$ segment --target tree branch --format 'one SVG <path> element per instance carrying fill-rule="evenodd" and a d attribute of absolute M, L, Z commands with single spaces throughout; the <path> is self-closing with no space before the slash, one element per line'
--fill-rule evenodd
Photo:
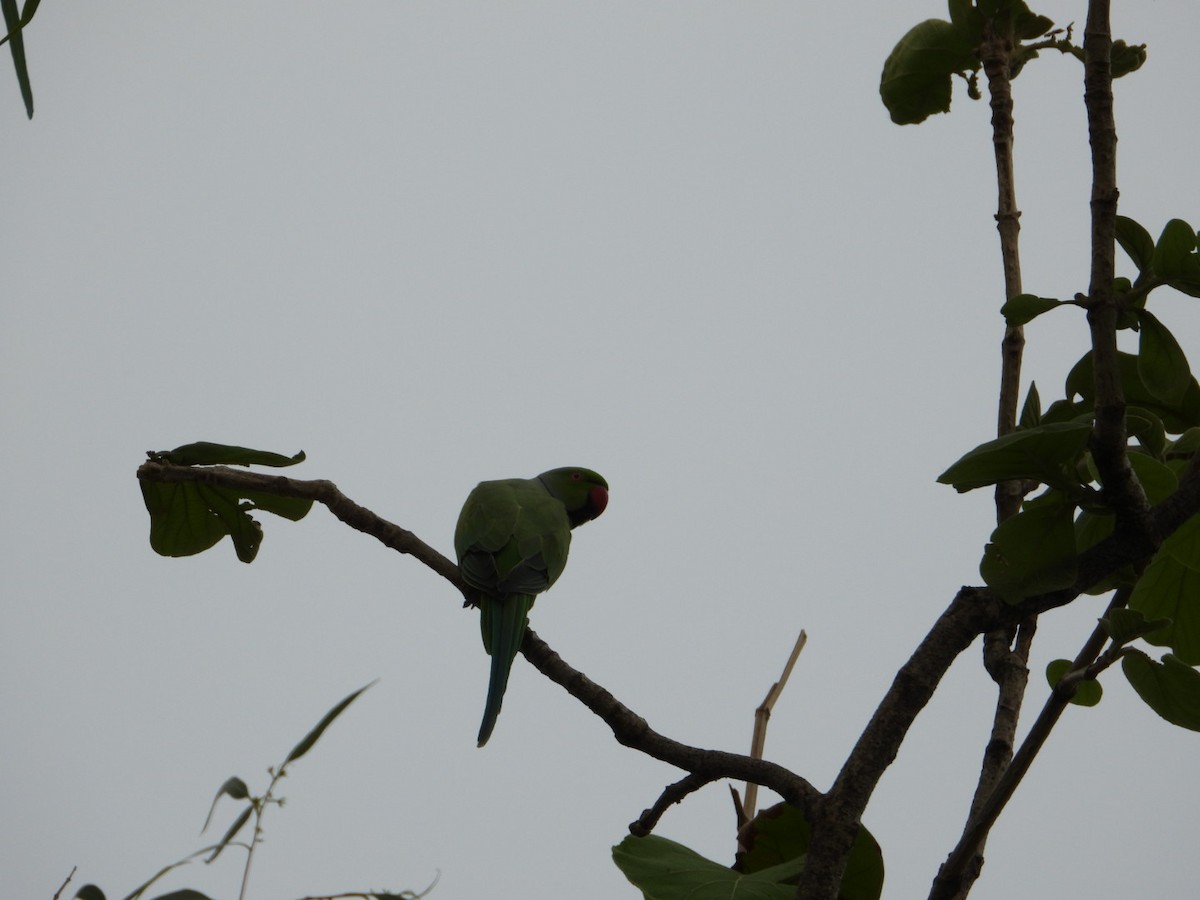
<path fill-rule="evenodd" d="M 1138 536 L 1114 533 L 1081 555 L 1074 587 L 1028 599 L 1017 605 L 1007 605 L 985 588 L 963 587 L 898 673 L 828 793 L 823 795 L 803 778 L 777 764 L 734 753 L 691 747 L 657 733 L 647 722 L 578 670 L 571 667 L 531 630 L 527 630 L 521 650 L 537 669 L 568 691 L 607 723 L 620 743 L 693 774 L 677 785 L 690 791 L 705 783 L 725 778 L 753 782 L 775 791 L 802 810 L 814 829 L 797 896 L 811 900 L 836 900 L 847 857 L 867 802 L 884 771 L 894 759 L 908 730 L 955 658 L 980 634 L 1070 602 L 1088 587 L 1129 564 L 1149 560 L 1159 543 L 1200 510 L 1200 454 L 1195 456 L 1174 494 L 1150 510 L 1151 534 Z M 411 555 L 438 573 L 470 599 L 453 563 L 412 534 L 349 500 L 329 481 L 306 481 L 221 467 L 188 467 L 149 462 L 138 467 L 138 479 L 163 482 L 194 482 L 314 500 L 327 506 L 341 520 L 395 550 Z M 652 827 L 666 806 L 651 810 L 630 827 L 636 834 Z"/>
<path fill-rule="evenodd" d="M 929 900 L 950 900 L 964 895 L 978 876 L 982 848 L 988 834 L 1025 775 L 1076 691 L 1078 681 L 1055 686 L 1024 741 L 992 792 L 972 815 L 959 842 L 935 877 Z M 1086 670 L 1094 664 L 1109 636 L 1099 624 L 1093 631 L 1075 658 L 1070 671 Z M 1124 587 L 1115 593 L 1105 612 L 1126 606 L 1132 590 Z"/>
<path fill-rule="evenodd" d="M 1008 36 L 997 31 L 995 21 L 987 23 L 981 51 L 981 61 L 987 78 L 992 115 L 993 145 L 998 191 L 996 222 L 1000 239 L 1006 301 L 1022 293 L 1022 280 L 1019 253 L 1020 211 L 1016 203 L 1014 165 L 1013 103 L 1009 70 L 1012 45 Z M 1024 342 L 1023 327 L 1006 327 L 1002 345 L 1002 368 L 997 420 L 997 436 L 1003 436 L 1015 430 L 1018 415 L 1020 378 Z M 997 486 L 998 517 L 1002 521 L 1017 512 L 1024 494 L 1021 482 L 1004 482 Z"/>
<path fill-rule="evenodd" d="M 1116 178 L 1116 134 L 1112 94 L 1110 0 L 1090 0 L 1084 35 L 1085 71 L 1084 95 L 1092 157 L 1091 222 L 1091 270 L 1087 305 L 1092 347 L 1095 402 L 1095 419 L 1090 447 L 1104 490 L 1105 498 L 1117 516 L 1117 528 L 1145 534 L 1149 529 L 1149 502 L 1128 460 L 1125 417 L 1126 407 L 1119 373 L 1116 334 L 1119 309 L 1113 286 L 1115 274 L 1115 219 L 1119 194 Z"/>
<path fill-rule="evenodd" d="M 846 761 L 833 786 L 817 806 L 809 852 L 797 895 L 800 900 L 836 900 L 846 861 L 862 815 L 878 781 L 894 759 L 909 728 L 955 657 L 973 642 L 976 635 L 1070 603 L 1084 591 L 1125 566 L 1149 561 L 1160 543 L 1200 510 L 1200 452 L 1196 453 L 1176 492 L 1150 510 L 1151 535 L 1114 534 L 1079 555 L 1077 582 L 1069 588 L 1026 599 L 1018 604 L 1006 604 L 984 588 L 963 587 L 899 672 Z"/>
<path fill-rule="evenodd" d="M 736 753 L 703 749 L 683 744 L 654 731 L 646 721 L 585 675 L 568 664 L 531 630 L 527 629 L 521 651 L 532 665 L 599 716 L 609 727 L 619 743 L 689 772 L 690 776 L 667 790 L 672 799 L 665 803 L 662 799 L 630 826 L 630 832 L 639 835 L 648 834 L 667 807 L 707 783 L 726 778 L 754 783 L 772 790 L 810 816 L 821 796 L 820 792 L 807 781 L 794 773 L 772 762 Z M 672 787 L 682 791 L 676 797 Z"/>
<path fill-rule="evenodd" d="M 836 900 L 848 855 L 858 830 L 863 812 L 883 772 L 892 763 L 912 722 L 927 703 L 950 665 L 981 633 L 1001 623 L 1002 603 L 985 589 L 963 587 L 898 673 L 842 768 L 833 785 L 817 807 L 817 813 L 812 819 L 812 837 L 797 896 L 801 900 Z"/>
<path fill-rule="evenodd" d="M 1016 201 L 1014 165 L 1014 134 L 1012 85 L 1010 73 L 1012 49 L 1011 21 L 999 22 L 995 19 L 987 21 L 979 56 L 987 78 L 992 116 L 992 136 L 998 191 L 997 227 L 1000 239 L 1005 301 L 1020 295 L 1023 289 L 1019 252 L 1020 211 Z M 980 773 L 970 808 L 969 821 L 992 792 L 1012 759 L 1016 733 L 1028 678 L 1028 658 L 1037 622 L 1033 615 L 1017 625 L 987 631 L 983 641 L 983 665 L 998 688 L 992 727 L 983 755 Z M 1022 357 L 1025 341 L 1022 326 L 1006 326 L 1002 344 L 1002 360 L 997 421 L 997 438 L 1013 432 L 1017 425 Z M 997 483 L 995 490 L 996 517 L 998 525 L 1018 513 L 1027 490 L 1023 480 Z M 959 895 L 965 897 L 983 865 L 981 841 Z"/>

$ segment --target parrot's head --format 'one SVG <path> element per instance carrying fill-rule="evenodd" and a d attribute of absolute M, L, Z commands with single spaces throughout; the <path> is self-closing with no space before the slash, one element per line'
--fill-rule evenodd
<path fill-rule="evenodd" d="M 576 467 L 565 467 L 544 472 L 537 477 L 550 494 L 564 504 L 572 529 L 597 517 L 605 510 L 608 500 L 608 484 L 604 478 L 592 470 Z"/>

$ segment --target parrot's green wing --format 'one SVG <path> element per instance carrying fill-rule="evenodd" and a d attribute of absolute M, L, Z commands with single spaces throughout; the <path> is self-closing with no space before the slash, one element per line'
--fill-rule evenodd
<path fill-rule="evenodd" d="M 516 593 L 536 594 L 548 589 L 562 573 L 566 563 L 571 539 L 570 522 L 564 505 L 549 494 L 537 479 L 511 479 L 481 483 L 472 491 L 460 515 L 455 535 L 455 547 L 464 579 L 468 584 L 489 595 Z"/>

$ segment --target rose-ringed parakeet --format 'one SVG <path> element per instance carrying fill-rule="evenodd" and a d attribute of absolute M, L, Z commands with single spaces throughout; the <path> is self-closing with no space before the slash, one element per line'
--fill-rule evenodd
<path fill-rule="evenodd" d="M 458 519 L 454 544 L 463 581 L 481 592 L 481 628 L 484 647 L 491 657 L 489 688 L 477 746 L 481 747 L 488 741 L 499 714 L 511 667 L 525 634 L 528 613 L 537 595 L 552 586 L 565 568 L 573 528 L 599 516 L 608 504 L 608 486 L 603 477 L 589 469 L 570 467 L 551 470 L 531 479 L 512 479 L 482 482 L 469 494 Z"/>

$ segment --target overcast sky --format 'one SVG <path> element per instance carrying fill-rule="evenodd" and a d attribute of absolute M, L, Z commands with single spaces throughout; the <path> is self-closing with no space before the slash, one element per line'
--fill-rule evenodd
<path fill-rule="evenodd" d="M 483 751 L 474 746 L 488 674 L 475 617 L 441 579 L 316 510 L 298 525 L 270 518 L 257 562 L 240 564 L 227 541 L 193 559 L 156 557 L 134 472 L 146 452 L 206 439 L 310 456 L 291 476 L 333 479 L 348 495 L 448 553 L 460 504 L 477 481 L 579 464 L 600 470 L 613 486 L 609 511 L 577 533 L 567 573 L 533 610 L 533 626 L 556 650 L 671 737 L 700 746 L 746 751 L 754 713 L 803 626 L 811 638 L 771 722 L 766 755 L 826 788 L 899 666 L 962 583 L 979 583 L 977 563 L 994 515 L 988 491 L 959 496 L 934 477 L 993 431 L 1002 299 L 988 111 L 956 85 L 953 112 L 913 129 L 892 126 L 877 96 L 879 68 L 897 38 L 943 3 L 677 2 L 44 3 L 26 38 L 37 115 L 26 122 L 12 72 L 1 77 L 5 295 L 0 322 L 4 595 L 0 652 L 0 894 L 49 899 L 72 868 L 115 898 L 220 833 L 237 809 L 227 800 L 210 837 L 197 834 L 217 786 L 236 773 L 260 791 L 273 764 L 344 694 L 380 678 L 293 770 L 252 873 L 252 897 L 281 898 L 365 888 L 420 889 L 442 873 L 434 897 L 635 898 L 609 851 L 678 771 L 619 747 L 596 717 L 518 658 L 495 735 Z M 1069 711 L 992 837 L 976 900 L 1186 895 L 1196 884 L 1197 737 L 1159 721 L 1113 671 L 1098 709 Z M 886 898 L 921 897 L 961 829 L 989 727 L 994 693 L 973 649 L 953 667 L 865 814 L 886 855 Z M 1200 7 L 1187 0 L 1113 4 L 1117 36 L 1149 44 L 1149 64 L 1116 88 L 1122 210 L 1156 234 L 1175 215 L 1200 225 L 1194 83 Z M 1080 65 L 1056 53 L 1028 66 L 1016 83 L 1017 168 L 1026 290 L 1058 298 L 1086 289 L 1088 178 Z M 735 824 L 726 786 L 713 785 L 665 815 L 657 831 L 717 860 L 732 861 Z M 1065 309 L 1030 326 L 1026 371 L 1048 403 L 1087 344 L 1082 316 Z M 1046 696 L 1044 664 L 1076 653 L 1105 601 L 1087 598 L 1042 620 L 1024 726 Z M 1188 297 L 1155 295 L 1156 311 L 1193 355 L 1200 350 L 1200 307 Z M 236 897 L 240 856 L 162 884 Z M 1050 0 L 1034 7 L 1061 24 L 1084 20 L 1084 1 Z"/>

